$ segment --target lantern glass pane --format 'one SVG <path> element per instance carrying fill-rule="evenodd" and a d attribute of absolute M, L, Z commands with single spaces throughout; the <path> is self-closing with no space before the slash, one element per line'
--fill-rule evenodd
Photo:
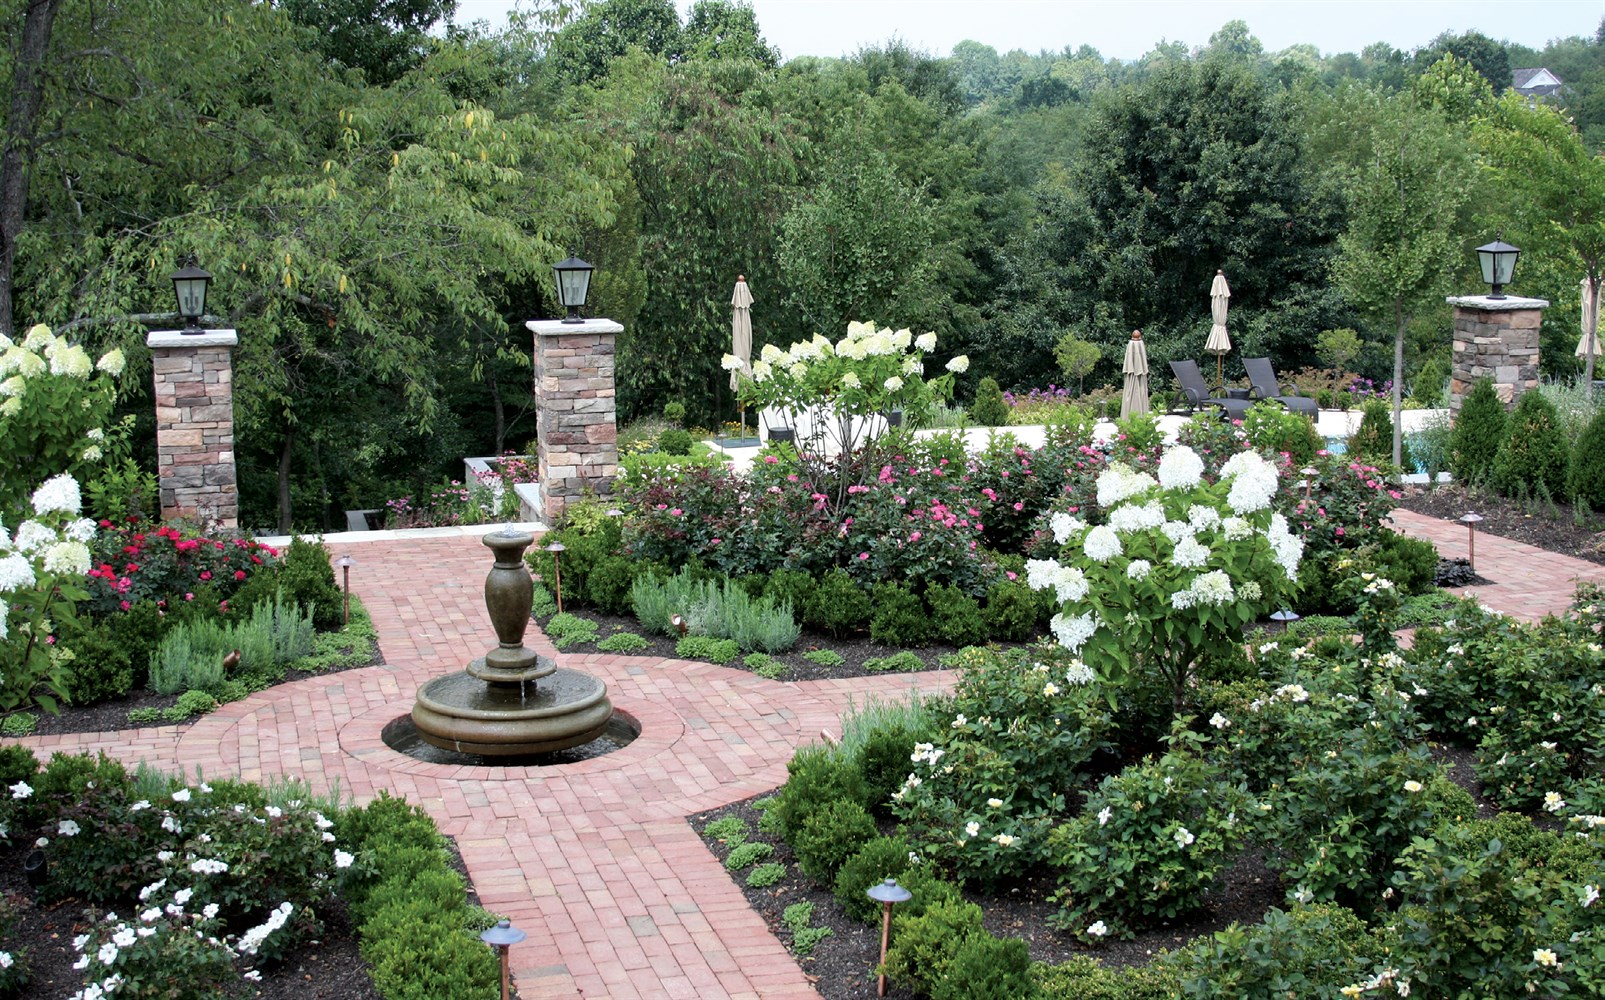
<path fill-rule="evenodd" d="M 206 282 L 198 279 L 180 279 L 175 281 L 175 291 L 178 299 L 180 315 L 186 317 L 200 317 L 204 311 Z"/>
<path fill-rule="evenodd" d="M 1518 255 L 1514 252 L 1502 252 L 1494 255 L 1493 273 L 1494 272 L 1493 282 L 1502 285 L 1510 283 L 1513 273 L 1514 266 Z"/>
<path fill-rule="evenodd" d="M 563 306 L 579 306 L 585 303 L 591 271 L 583 269 L 558 271 L 559 298 Z"/>

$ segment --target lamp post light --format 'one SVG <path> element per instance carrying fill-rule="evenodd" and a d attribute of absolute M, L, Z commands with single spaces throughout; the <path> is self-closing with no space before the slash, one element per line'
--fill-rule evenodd
<path fill-rule="evenodd" d="M 909 901 L 913 897 L 911 892 L 897 883 L 895 879 L 888 877 L 881 883 L 871 887 L 866 892 L 869 898 L 883 904 L 883 923 L 880 950 L 880 971 L 878 981 L 877 996 L 885 996 L 886 988 L 886 977 L 884 969 L 888 948 L 893 904 Z"/>
<path fill-rule="evenodd" d="M 560 541 L 554 541 L 545 547 L 545 551 L 552 553 L 554 562 L 554 580 L 555 600 L 558 614 L 563 613 L 563 609 L 561 589 L 560 560 L 560 554 L 567 549 Z"/>
<path fill-rule="evenodd" d="M 1518 248 L 1498 240 L 1491 243 L 1477 248 L 1483 280 L 1492 287 L 1488 298 L 1497 300 L 1506 298 L 1501 289 L 1510 282 L 1516 262 L 1521 252 Z"/>
<path fill-rule="evenodd" d="M 1306 505 L 1310 502 L 1314 482 L 1320 471 L 1313 466 L 1308 466 L 1301 470 L 1301 474 L 1305 477 L 1304 481 Z"/>
<path fill-rule="evenodd" d="M 1270 620 L 1281 623 L 1282 633 L 1286 634 L 1291 624 L 1301 618 L 1299 614 L 1287 608 L 1282 609 L 1272 613 L 1268 616 Z"/>
<path fill-rule="evenodd" d="M 180 332 L 184 334 L 200 334 L 204 332 L 199 320 L 204 316 L 208 287 L 213 275 L 197 266 L 193 261 L 171 275 L 178 307 L 178 313 L 185 322 L 185 326 Z"/>
<path fill-rule="evenodd" d="M 1474 512 L 1468 512 L 1459 519 L 1460 523 L 1466 524 L 1468 530 L 1469 566 L 1475 574 L 1475 542 L 1476 524 L 1482 521 L 1483 517 Z"/>
<path fill-rule="evenodd" d="M 554 266 L 559 303 L 569 311 L 562 322 L 570 324 L 584 323 L 579 311 L 585 304 L 588 292 L 588 287 L 594 266 L 572 255 Z"/>
<path fill-rule="evenodd" d="M 510 947 L 525 940 L 528 936 L 525 932 L 512 926 L 509 920 L 503 918 L 495 926 L 481 932 L 480 939 L 498 951 L 501 974 L 501 1000 L 509 1000 L 510 992 L 509 957 Z"/>
<path fill-rule="evenodd" d="M 342 569 L 343 601 L 343 625 L 349 625 L 349 601 L 350 597 L 349 580 L 351 566 L 355 564 L 354 558 L 348 554 L 343 554 L 334 563 Z"/>

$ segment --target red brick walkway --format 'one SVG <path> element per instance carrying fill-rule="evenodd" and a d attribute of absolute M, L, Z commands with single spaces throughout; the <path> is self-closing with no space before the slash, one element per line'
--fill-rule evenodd
<path fill-rule="evenodd" d="M 948 674 L 894 675 L 837 682 L 785 684 L 706 664 L 613 655 L 559 656 L 559 662 L 603 677 L 616 708 L 639 721 L 643 735 L 630 746 L 601 758 L 558 768 L 493 769 L 426 764 L 394 753 L 379 740 L 383 725 L 409 712 L 418 686 L 432 676 L 458 669 L 494 644 L 481 597 L 490 554 L 475 537 L 352 544 L 359 561 L 351 582 L 373 615 L 387 665 L 288 684 L 229 705 L 189 727 L 41 738 L 28 741 L 41 750 L 95 751 L 191 774 L 301 777 L 319 792 L 336 788 L 365 802 L 384 788 L 424 807 L 456 839 L 482 902 L 531 935 L 511 951 L 518 990 L 523 999 L 575 997 L 660 1000 L 734 998 L 814 999 L 819 995 L 684 818 L 745 798 L 782 784 L 793 748 L 833 731 L 849 699 L 937 689 L 950 681 Z"/>
<path fill-rule="evenodd" d="M 836 727 L 848 699 L 938 689 L 952 680 L 947 674 L 902 675 L 786 685 L 703 663 L 608 655 L 560 656 L 559 661 L 605 678 L 615 705 L 640 723 L 643 736 L 629 747 L 595 760 L 551 769 L 493 769 L 425 764 L 393 753 L 379 740 L 382 726 L 409 711 L 419 683 L 461 666 L 493 644 L 481 598 L 489 554 L 475 537 L 352 544 L 360 560 L 352 582 L 374 617 L 387 665 L 282 686 L 225 707 L 190 727 L 29 739 L 40 750 L 106 751 L 130 763 L 145 760 L 167 769 L 246 777 L 299 776 L 320 792 L 336 787 L 364 802 L 385 788 L 421 805 L 457 840 L 482 901 L 531 935 L 511 952 L 522 998 L 654 999 L 817 998 L 817 992 L 685 821 L 685 817 L 779 786 L 794 748 Z M 1577 579 L 1605 580 L 1605 568 L 1482 534 L 1477 542 L 1477 569 L 1494 583 L 1467 590 L 1500 611 L 1531 619 L 1566 607 Z M 1465 527 L 1400 511 L 1393 516 L 1399 530 L 1435 541 L 1444 556 L 1465 555 Z"/>

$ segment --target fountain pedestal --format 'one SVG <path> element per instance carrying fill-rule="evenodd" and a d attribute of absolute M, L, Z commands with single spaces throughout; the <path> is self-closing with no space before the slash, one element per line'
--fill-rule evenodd
<path fill-rule="evenodd" d="M 533 583 L 521 557 L 534 540 L 530 534 L 505 529 L 485 536 L 482 542 L 497 554 L 484 586 L 486 603 L 499 646 L 468 664 L 463 672 L 436 678 L 420 687 L 411 716 L 421 738 L 440 749 L 492 756 L 518 756 L 562 750 L 588 743 L 602 735 L 614 713 L 603 681 L 586 673 L 557 666 L 553 660 L 522 645 L 529 621 Z"/>

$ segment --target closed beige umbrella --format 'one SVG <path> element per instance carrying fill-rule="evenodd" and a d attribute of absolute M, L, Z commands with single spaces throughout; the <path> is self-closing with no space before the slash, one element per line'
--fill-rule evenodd
<path fill-rule="evenodd" d="M 752 332 L 750 310 L 753 300 L 743 274 L 738 276 L 731 300 L 732 310 L 732 353 L 741 363 L 741 367 L 730 371 L 730 389 L 736 391 L 742 378 L 751 376 Z M 746 437 L 744 404 L 737 399 L 740 412 L 742 438 Z"/>
<path fill-rule="evenodd" d="M 1596 357 L 1602 352 L 1597 330 L 1598 314 L 1598 297 L 1588 278 L 1584 277 L 1580 280 L 1581 298 L 1581 334 L 1575 353 L 1576 358 L 1583 359 L 1588 356 L 1590 335 L 1593 334 L 1593 352 Z"/>
<path fill-rule="evenodd" d="M 1223 271 L 1218 269 L 1210 290 L 1212 314 L 1212 326 L 1205 347 L 1205 351 L 1217 357 L 1217 384 L 1222 383 L 1222 363 L 1224 355 L 1230 352 L 1232 348 L 1226 326 L 1229 300 L 1231 293 Z"/>
<path fill-rule="evenodd" d="M 1120 416 L 1124 419 L 1136 414 L 1149 412 L 1148 364 L 1145 347 L 1140 330 L 1134 330 L 1127 345 L 1123 364 L 1124 382 Z"/>

